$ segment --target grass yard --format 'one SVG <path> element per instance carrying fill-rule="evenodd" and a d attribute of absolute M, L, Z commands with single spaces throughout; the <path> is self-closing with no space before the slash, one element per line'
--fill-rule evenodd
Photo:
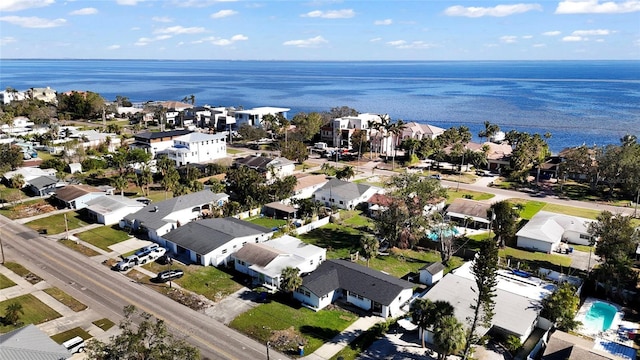
<path fill-rule="evenodd" d="M 5 333 L 16 329 L 28 324 L 39 324 L 61 317 L 61 315 L 31 294 L 27 294 L 0 302 L 0 312 L 1 316 L 5 316 L 5 310 L 7 306 L 13 303 L 19 303 L 22 307 L 24 314 L 20 314 L 19 320 L 20 324 L 16 326 L 14 325 L 0 325 L 0 333 Z"/>
<path fill-rule="evenodd" d="M 449 188 L 447 192 L 447 199 L 446 203 L 449 204 L 455 199 L 460 198 L 471 197 L 472 200 L 476 200 L 478 201 L 491 199 L 496 195 L 488 193 L 466 190 L 461 190 L 457 191 L 453 188 Z"/>
<path fill-rule="evenodd" d="M 591 219 L 595 219 L 602 212 L 598 210 L 588 209 L 570 206 L 562 205 L 547 203 L 542 210 L 557 213 L 574 216 L 586 218 Z"/>
<path fill-rule="evenodd" d="M 65 231 L 65 214 L 66 216 L 69 230 L 77 229 L 78 228 L 89 225 L 89 223 L 81 217 L 81 215 L 76 211 L 53 215 L 26 223 L 25 225 L 34 230 L 38 231 L 43 229 L 47 230 L 48 234 L 59 234 Z"/>
<path fill-rule="evenodd" d="M 351 227 L 329 223 L 329 224 L 313 230 L 305 234 L 300 235 L 299 238 L 305 242 L 327 249 L 327 258 L 332 259 L 349 258 L 350 254 L 354 253 L 360 249 L 360 244 L 361 232 Z"/>
<path fill-rule="evenodd" d="M 130 238 L 128 233 L 119 229 L 116 224 L 113 226 L 104 226 L 78 233 L 75 234 L 78 238 L 108 252 L 113 251 L 108 247 L 110 246 L 128 239 Z"/>
<path fill-rule="evenodd" d="M 522 219 L 529 220 L 537 213 L 543 209 L 547 204 L 545 202 L 525 200 L 523 199 L 512 198 L 507 200 L 508 201 L 513 204 L 518 204 L 516 205 L 522 206 L 522 210 L 520 212 L 520 216 Z"/>
<path fill-rule="evenodd" d="M 41 278 L 30 271 L 20 264 L 13 262 L 4 262 L 4 266 L 28 281 L 32 284 L 36 284 L 43 280 Z"/>
<path fill-rule="evenodd" d="M 357 315 L 338 309 L 327 309 L 317 312 L 304 308 L 298 308 L 276 301 L 272 301 L 260 305 L 242 314 L 234 319 L 229 326 L 263 343 L 270 341 L 273 347 L 287 355 L 298 354 L 297 341 L 301 336 L 305 342 L 305 354 L 312 353 L 325 343 L 341 332 L 357 319 Z M 291 341 L 281 341 L 282 337 Z"/>
<path fill-rule="evenodd" d="M 518 265 L 513 261 L 522 261 L 527 262 L 533 268 L 543 267 L 547 268 L 556 266 L 566 267 L 570 267 L 572 261 L 571 257 L 553 254 L 548 254 L 540 252 L 535 252 L 517 249 L 509 247 L 499 250 L 499 256 L 504 259 L 511 259 L 511 267 L 515 267 Z"/>
<path fill-rule="evenodd" d="M 58 241 L 65 246 L 66 246 L 77 252 L 81 253 L 86 256 L 90 257 L 98 255 L 100 255 L 100 253 L 82 244 L 78 243 L 76 243 L 76 241 L 66 239 L 62 239 Z"/>
<path fill-rule="evenodd" d="M 0 289 L 8 288 L 17 285 L 12 280 L 1 274 L 0 275 Z"/>
<path fill-rule="evenodd" d="M 86 309 L 87 307 L 86 305 L 80 302 L 65 292 L 60 289 L 56 287 L 53 287 L 42 290 L 46 293 L 54 298 L 61 303 L 68 307 L 75 312 L 78 312 Z"/>
<path fill-rule="evenodd" d="M 254 217 L 246 220 L 252 223 L 271 229 L 275 227 L 279 227 L 287 224 L 287 221 L 282 219 L 275 219 L 268 217 Z"/>
<path fill-rule="evenodd" d="M 104 331 L 107 331 L 114 326 L 115 326 L 115 323 L 109 319 L 108 318 L 104 318 L 102 319 L 96 320 L 91 323 L 98 327 Z"/>
<path fill-rule="evenodd" d="M 86 331 L 79 327 L 77 327 L 51 336 L 51 339 L 55 341 L 56 343 L 60 344 L 77 336 L 79 336 L 85 340 L 90 339 L 92 336 Z"/>
<path fill-rule="evenodd" d="M 361 227 L 368 228 L 373 226 L 373 221 L 369 218 L 363 215 L 361 211 L 352 210 L 350 211 L 341 211 L 340 214 L 341 222 L 348 225 L 355 227 Z"/>
<path fill-rule="evenodd" d="M 440 253 L 433 251 L 423 251 L 407 250 L 393 249 L 390 256 L 378 256 L 370 261 L 370 268 L 385 272 L 395 277 L 402 278 L 409 274 L 417 274 L 422 267 L 429 263 L 437 262 L 441 261 Z M 453 257 L 449 260 L 449 264 L 445 272 L 447 272 L 458 267 L 462 264 L 462 259 L 457 257 Z M 359 262 L 366 267 L 366 260 Z"/>
<path fill-rule="evenodd" d="M 234 149 L 227 147 L 227 153 L 232 155 L 239 154 L 244 152 L 246 151 L 235 149 Z"/>

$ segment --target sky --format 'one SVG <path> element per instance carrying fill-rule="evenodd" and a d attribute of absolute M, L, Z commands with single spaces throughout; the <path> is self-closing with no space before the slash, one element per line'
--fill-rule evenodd
<path fill-rule="evenodd" d="M 520 1 L 397 0 L 393 1 L 371 0 L 288 0 L 249 1 L 237 0 L 0 0 L 0 58 L 155 59 L 264 60 L 332 60 L 336 61 L 385 60 L 640 60 L 640 0 L 556 0 Z"/>

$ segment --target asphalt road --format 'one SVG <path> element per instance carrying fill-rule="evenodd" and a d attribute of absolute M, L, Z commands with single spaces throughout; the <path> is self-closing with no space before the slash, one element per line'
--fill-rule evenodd
<path fill-rule="evenodd" d="M 200 349 L 202 359 L 266 359 L 266 345 L 257 342 L 231 329 L 209 317 L 177 303 L 167 297 L 131 280 L 122 274 L 112 271 L 107 267 L 54 241 L 41 236 L 27 227 L 0 216 L 0 228 L 5 259 L 18 262 L 54 286 L 59 287 L 103 316 L 118 322 L 123 316 L 122 310 L 125 305 L 131 304 L 165 322 L 173 334 L 184 339 Z M 284 359 L 287 357 L 270 350 L 270 359 Z"/>

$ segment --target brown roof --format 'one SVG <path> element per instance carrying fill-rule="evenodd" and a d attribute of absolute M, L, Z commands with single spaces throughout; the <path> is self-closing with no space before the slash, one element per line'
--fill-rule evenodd
<path fill-rule="evenodd" d="M 618 359 L 615 356 L 593 349 L 595 342 L 560 331 L 555 331 L 551 336 L 541 360 L 601 360 Z"/>
<path fill-rule="evenodd" d="M 100 189 L 92 186 L 86 185 L 68 185 L 56 191 L 56 198 L 68 202 L 78 198 L 89 193 L 96 192 L 104 192 Z"/>
<path fill-rule="evenodd" d="M 510 144 L 506 144 L 508 143 L 498 144 L 490 142 L 486 142 L 482 145 L 488 145 L 490 149 L 487 154 L 487 158 L 490 160 L 500 160 L 511 156 L 513 150 Z"/>
<path fill-rule="evenodd" d="M 281 202 L 273 202 L 265 205 L 263 206 L 265 207 L 275 209 L 283 212 L 290 213 L 294 213 L 297 211 L 294 207 L 280 203 Z"/>
<path fill-rule="evenodd" d="M 390 205 L 393 201 L 393 200 L 390 196 L 383 194 L 374 194 L 369 198 L 367 202 L 371 204 L 373 204 L 386 207 Z"/>
<path fill-rule="evenodd" d="M 299 177 L 296 186 L 294 187 L 294 191 L 298 191 L 312 186 L 326 183 L 328 180 L 325 175 L 307 175 L 309 176 L 305 176 Z"/>
<path fill-rule="evenodd" d="M 285 254 L 284 252 L 260 243 L 246 243 L 241 249 L 236 252 L 234 256 L 238 259 L 256 265 L 263 267 L 267 266 L 273 260 L 280 255 Z"/>
<path fill-rule="evenodd" d="M 488 211 L 491 205 L 477 201 L 461 198 L 457 198 L 448 206 L 447 211 L 449 213 L 455 213 L 480 218 L 488 219 Z"/>

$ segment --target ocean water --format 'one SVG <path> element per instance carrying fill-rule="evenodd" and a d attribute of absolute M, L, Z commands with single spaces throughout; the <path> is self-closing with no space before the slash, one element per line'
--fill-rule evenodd
<path fill-rule="evenodd" d="M 488 61 L 466 62 L 320 62 L 264 61 L 66 60 L 17 60 L 0 60 L 0 88 L 12 87 L 19 90 L 48 86 L 58 91 L 87 90 L 99 93 L 108 100 L 114 100 L 117 95 L 127 96 L 134 102 L 153 100 L 180 100 L 186 96 L 195 95 L 197 105 L 232 106 L 248 108 L 260 106 L 290 107 L 289 118 L 299 112 L 326 111 L 333 107 L 348 106 L 362 112 L 389 114 L 393 120 L 415 121 L 445 127 L 467 125 L 475 136 L 483 127 L 484 120 L 496 123 L 505 131 L 516 130 L 542 134 L 549 132 L 553 136 L 548 141 L 552 151 L 556 152 L 568 146 L 618 144 L 621 137 L 628 133 L 640 137 L 640 61 Z"/>

